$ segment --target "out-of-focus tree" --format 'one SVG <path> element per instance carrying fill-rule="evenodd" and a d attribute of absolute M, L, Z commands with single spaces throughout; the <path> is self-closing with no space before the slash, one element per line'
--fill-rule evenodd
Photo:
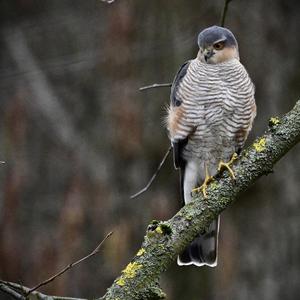
<path fill-rule="evenodd" d="M 151 82 L 170 82 L 181 63 L 196 55 L 196 36 L 201 29 L 218 22 L 223 1 L 170 0 L 134 1 L 116 1 L 109 6 L 100 1 L 70 1 L 5 0 L 0 3 L 1 26 L 0 87 L 1 102 L 0 119 L 0 159 L 7 163 L 0 168 L 0 277 L 32 286 L 54 273 L 63 266 L 88 252 L 107 231 L 114 230 L 114 234 L 106 243 L 101 255 L 67 274 L 44 289 L 45 293 L 89 297 L 101 295 L 135 252 L 140 244 L 146 225 L 152 219 L 166 219 L 174 215 L 180 206 L 177 178 L 170 159 L 149 191 L 138 199 L 129 200 L 129 196 L 145 184 L 168 146 L 168 140 L 161 121 L 169 95 L 168 89 L 151 90 L 141 93 L 138 88 Z M 244 195 L 239 203 L 225 213 L 222 219 L 219 266 L 215 269 L 180 268 L 175 265 L 163 276 L 162 285 L 170 299 L 296 299 L 300 291 L 299 224 L 298 218 L 300 206 L 297 184 L 300 179 L 298 146 L 275 168 L 273 176 L 264 178 Z M 252 136 L 260 134 L 268 117 L 287 111 L 299 96 L 300 43 L 297 38 L 300 19 L 299 1 L 254 1 L 232 1 L 226 23 L 238 38 L 242 60 L 255 83 L 258 112 Z"/>

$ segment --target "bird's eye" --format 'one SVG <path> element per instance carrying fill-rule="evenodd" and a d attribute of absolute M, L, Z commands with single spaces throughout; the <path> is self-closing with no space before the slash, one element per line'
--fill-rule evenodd
<path fill-rule="evenodd" d="M 223 41 L 222 41 L 215 43 L 213 46 L 215 50 L 222 50 L 224 48 L 225 44 Z"/>

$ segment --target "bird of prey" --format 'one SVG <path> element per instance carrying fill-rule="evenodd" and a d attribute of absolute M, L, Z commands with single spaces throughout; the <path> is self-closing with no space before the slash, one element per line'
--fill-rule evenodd
<path fill-rule="evenodd" d="M 227 168 L 234 179 L 234 173 L 230 166 L 233 160 L 241 150 L 250 131 L 256 114 L 256 106 L 254 96 L 254 86 L 245 68 L 240 62 L 238 44 L 236 38 L 230 30 L 222 27 L 212 26 L 202 31 L 198 36 L 199 51 L 196 58 L 188 61 L 182 65 L 176 75 L 171 87 L 170 106 L 168 110 L 167 123 L 168 134 L 173 148 L 173 153 L 175 168 L 180 168 L 181 196 L 185 204 L 189 203 L 192 198 L 192 191 L 202 192 L 205 199 L 207 195 L 207 185 L 221 168 Z M 178 258 L 177 263 L 181 265 L 194 265 L 199 266 L 206 265 L 212 267 L 217 265 L 218 234 L 220 218 L 218 217 L 204 233 L 198 235 L 195 239 Z"/>

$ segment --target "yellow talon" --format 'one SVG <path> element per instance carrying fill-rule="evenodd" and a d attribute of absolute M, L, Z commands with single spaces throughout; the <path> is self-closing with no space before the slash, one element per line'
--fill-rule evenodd
<path fill-rule="evenodd" d="M 205 166 L 205 173 L 206 173 L 204 182 L 203 183 L 201 186 L 193 189 L 192 192 L 198 192 L 196 193 L 202 192 L 205 199 L 206 197 L 207 199 L 207 195 L 206 190 L 208 186 L 208 185 L 213 179 L 213 177 L 209 175 L 206 163 Z"/>
<path fill-rule="evenodd" d="M 226 169 L 228 170 L 230 174 L 233 179 L 236 179 L 235 175 L 231 167 L 229 166 L 233 164 L 233 163 L 238 157 L 237 153 L 234 153 L 232 156 L 232 157 L 228 163 L 224 163 L 223 161 L 220 161 L 218 168 L 218 171 L 220 171 L 225 168 Z"/>

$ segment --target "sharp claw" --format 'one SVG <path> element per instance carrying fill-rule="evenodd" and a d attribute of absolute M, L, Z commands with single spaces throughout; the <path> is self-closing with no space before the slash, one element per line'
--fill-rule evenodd
<path fill-rule="evenodd" d="M 203 195 L 205 199 L 207 198 L 207 194 L 206 192 L 208 185 L 213 179 L 213 177 L 208 174 L 208 170 L 206 164 L 205 166 L 205 170 L 206 174 L 205 179 L 202 185 L 199 187 L 193 189 L 192 192 L 196 192 L 197 193 L 202 192 Z"/>
<path fill-rule="evenodd" d="M 233 179 L 236 179 L 235 175 L 233 171 L 230 167 L 228 163 L 226 163 L 220 162 L 218 170 L 220 171 L 225 168 L 229 171 L 230 174 Z"/>
<path fill-rule="evenodd" d="M 196 192 L 197 193 L 202 192 L 202 193 L 205 199 L 206 197 L 207 199 L 207 195 L 206 191 L 207 187 L 207 183 L 204 182 L 201 186 L 193 189 L 192 192 Z"/>
<path fill-rule="evenodd" d="M 231 158 L 229 162 L 228 163 L 224 163 L 223 161 L 220 162 L 218 167 L 218 171 L 220 171 L 225 168 L 228 170 L 230 174 L 233 179 L 236 179 L 234 172 L 230 166 L 231 165 L 232 165 L 234 161 L 238 158 L 238 155 L 235 153 L 234 153 Z"/>

